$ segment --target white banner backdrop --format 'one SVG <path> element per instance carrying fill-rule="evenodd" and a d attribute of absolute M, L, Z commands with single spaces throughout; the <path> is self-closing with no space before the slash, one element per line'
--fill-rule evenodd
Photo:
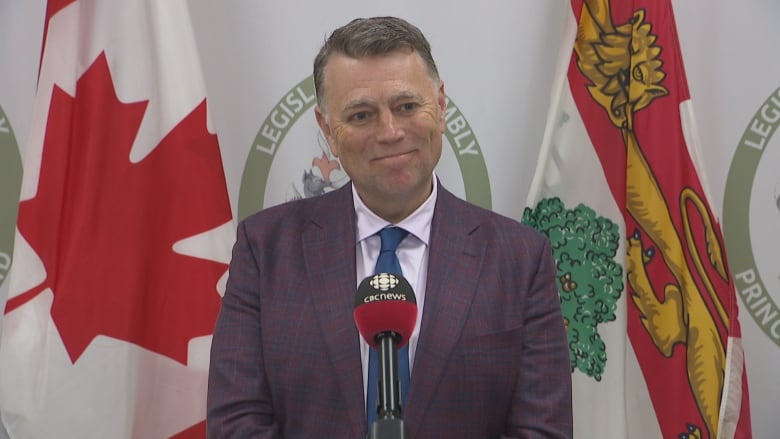
<path fill-rule="evenodd" d="M 314 121 L 312 95 L 308 83 L 314 55 L 331 30 L 357 16 L 398 15 L 419 26 L 429 38 L 449 98 L 447 148 L 437 171 L 446 185 L 457 194 L 519 220 L 543 135 L 552 78 L 563 37 L 563 23 L 569 1 L 523 0 L 425 2 L 406 0 L 385 3 L 341 0 L 326 3 L 189 0 L 206 81 L 211 115 L 220 141 L 234 216 L 239 219 L 252 210 L 330 188 L 322 180 L 343 184 L 344 176 L 332 164 Z M 780 141 L 772 138 L 780 109 L 780 59 L 774 56 L 780 31 L 776 25 L 780 4 L 774 0 L 750 0 L 745 2 L 677 0 L 673 2 L 714 208 L 725 217 L 724 232 L 741 302 L 741 318 L 749 378 L 753 429 L 755 438 L 775 437 L 780 428 L 776 408 L 780 387 L 775 370 L 780 361 L 780 319 L 775 304 L 780 303 L 780 239 L 776 232 L 780 226 Z M 0 3 L 0 108 L 5 116 L 0 121 L 0 148 L 10 126 L 23 156 L 30 120 L 40 48 L 44 1 Z M 7 293 L 6 271 L 0 259 L 0 305 Z M 12 185 L 9 174 L 0 176 L 0 185 Z M 0 216 L 9 214 L 9 205 L 0 205 Z M 745 166 L 739 158 L 753 152 Z M 0 258 L 11 248 L 0 247 Z"/>

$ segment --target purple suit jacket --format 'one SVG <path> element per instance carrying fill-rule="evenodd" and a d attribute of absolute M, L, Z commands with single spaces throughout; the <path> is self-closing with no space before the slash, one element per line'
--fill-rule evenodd
<path fill-rule="evenodd" d="M 350 184 L 330 193 L 265 209 L 239 223 L 226 292 L 214 332 L 208 388 L 208 431 L 211 438 L 366 438 L 366 429 L 359 334 L 352 316 L 356 286 L 356 223 Z M 568 438 L 572 436 L 571 373 L 566 336 L 555 281 L 555 269 L 549 243 L 541 234 L 512 220 L 462 201 L 440 186 L 432 224 L 425 308 L 404 416 L 411 438 Z"/>

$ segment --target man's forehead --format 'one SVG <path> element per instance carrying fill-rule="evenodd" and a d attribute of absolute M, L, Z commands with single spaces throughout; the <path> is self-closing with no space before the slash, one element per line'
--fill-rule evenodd
<path fill-rule="evenodd" d="M 432 76 L 419 54 L 410 50 L 399 50 L 380 55 L 355 58 L 343 53 L 333 53 L 323 71 L 323 102 L 324 106 L 337 105 L 331 110 L 338 111 L 358 106 L 375 105 L 384 102 L 414 97 L 420 98 L 429 91 L 421 89 L 423 77 L 431 87 L 430 91 L 436 94 L 440 81 Z M 397 69 L 399 75 L 388 74 L 381 95 L 376 94 L 377 79 L 386 72 L 386 69 Z M 392 64 L 394 60 L 400 62 L 394 66 Z M 390 65 L 383 64 L 386 59 Z M 414 61 L 407 64 L 410 59 Z M 408 57 L 414 54 L 414 58 Z"/>

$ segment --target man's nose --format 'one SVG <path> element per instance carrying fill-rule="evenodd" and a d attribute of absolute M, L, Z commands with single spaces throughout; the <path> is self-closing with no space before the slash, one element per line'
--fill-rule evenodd
<path fill-rule="evenodd" d="M 378 130 L 377 137 L 380 142 L 395 142 L 403 136 L 403 131 L 398 117 L 391 111 L 385 111 L 380 114 L 377 130 Z"/>

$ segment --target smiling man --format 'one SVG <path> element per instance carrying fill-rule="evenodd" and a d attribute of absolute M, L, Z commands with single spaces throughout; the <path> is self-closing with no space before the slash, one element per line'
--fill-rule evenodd
<path fill-rule="evenodd" d="M 361 198 L 370 210 L 391 222 L 397 222 L 408 216 L 428 198 L 433 188 L 433 170 L 441 155 L 444 126 L 445 95 L 443 82 L 429 72 L 420 56 L 410 48 L 401 48 L 382 56 L 373 56 L 357 59 L 341 53 L 334 53 L 328 61 L 321 88 L 328 90 L 328 99 L 320 102 L 315 112 L 319 124 L 328 141 L 334 155 L 339 158 Z"/>
<path fill-rule="evenodd" d="M 418 28 L 396 17 L 357 19 L 332 33 L 315 59 L 316 117 L 331 149 L 353 182 L 325 195 L 295 201 L 261 211 L 239 224 L 226 292 L 213 337 L 208 402 L 208 429 L 210 437 L 311 438 L 364 438 L 376 415 L 374 352 L 360 337 L 352 315 L 356 286 L 374 271 L 387 228 L 400 230 L 400 242 L 389 250 L 416 294 L 419 314 L 406 350 L 399 351 L 399 374 L 408 373 L 408 385 L 401 383 L 402 415 L 411 438 L 568 438 L 572 436 L 570 361 L 550 246 L 545 237 L 515 221 L 460 200 L 442 186 L 433 172 L 441 154 L 444 129 L 445 92 L 427 41 Z"/>

